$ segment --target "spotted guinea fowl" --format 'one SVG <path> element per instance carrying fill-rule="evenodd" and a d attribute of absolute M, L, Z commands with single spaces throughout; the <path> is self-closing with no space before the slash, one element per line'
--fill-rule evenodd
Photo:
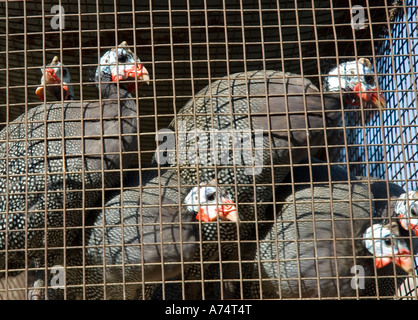
<path fill-rule="evenodd" d="M 59 62 L 59 58 L 55 56 L 50 64 L 45 68 L 41 69 L 43 75 L 41 79 L 41 85 L 37 88 L 36 93 L 40 100 L 44 102 L 44 88 L 57 100 L 61 100 L 61 96 L 66 100 L 75 100 L 73 88 L 71 84 L 72 80 L 68 69 Z M 38 298 L 42 290 L 33 287 L 40 284 L 43 288 L 44 284 L 42 280 L 44 277 L 42 273 L 38 271 L 28 270 L 28 273 L 22 272 L 18 275 L 5 277 L 0 280 L 0 285 L 1 289 L 0 300 L 23 300 L 27 298 L 30 300 Z M 35 267 L 36 262 L 32 261 L 29 264 L 29 269 Z M 30 288 L 27 293 L 26 288 Z M 63 83 L 61 91 L 61 82 Z"/>
<path fill-rule="evenodd" d="M 217 215 L 234 217 L 236 210 L 231 198 L 221 189 L 212 184 L 192 188 L 185 186 L 178 181 L 178 172 L 172 169 L 164 170 L 151 168 L 139 174 L 132 172 L 128 175 L 122 190 L 108 193 L 105 208 L 86 223 L 86 230 L 84 238 L 78 240 L 85 250 L 74 249 L 68 255 L 66 277 L 66 299 L 149 299 L 160 282 L 181 274 L 187 262 L 191 261 L 199 245 L 199 224 L 195 218 L 195 214 L 207 216 Z M 53 291 L 54 299 L 62 298 L 63 290 L 59 293 Z M 155 283 L 142 284 L 146 281 Z"/>
<path fill-rule="evenodd" d="M 255 262 L 248 262 L 245 268 L 244 298 L 302 298 L 347 297 L 354 298 L 358 296 L 379 297 L 393 297 L 403 278 L 413 270 L 413 261 L 407 244 L 400 235 L 397 223 L 385 224 L 374 222 L 374 204 L 366 186 L 343 168 L 338 166 L 331 166 L 312 160 L 311 175 L 308 166 L 299 166 L 294 168 L 291 180 L 294 184 L 294 190 L 288 186 L 278 187 L 276 191 L 277 211 L 274 225 L 265 237 L 260 240 Z M 359 279 L 353 286 L 353 277 L 358 274 L 366 278 Z M 379 276 L 392 276 L 392 278 L 378 278 L 376 286 L 375 274 Z M 396 285 L 393 277 L 394 263 L 396 267 Z"/>
<path fill-rule="evenodd" d="M 142 281 L 159 281 L 178 275 L 183 267 L 180 262 L 190 261 L 197 247 L 198 229 L 195 218 L 190 212 L 198 211 L 197 215 L 211 217 L 215 215 L 231 220 L 236 220 L 236 209 L 224 191 L 216 196 L 217 189 L 213 185 L 190 188 L 184 187 L 181 182 L 179 186 L 176 170 L 163 170 L 159 172 L 155 167 L 142 172 L 140 176 L 135 172 L 129 171 L 125 177 L 122 192 L 113 191 L 106 194 L 105 211 L 91 214 L 86 221 L 86 232 L 75 240 L 75 244 L 86 247 L 85 251 L 73 249 L 67 254 L 66 265 L 71 267 L 66 272 L 67 285 L 66 298 L 71 299 L 124 299 L 149 298 L 157 285 L 148 284 L 142 290 Z M 58 299 L 63 298 L 64 291 L 51 290 L 48 299 Z M 89 284 L 84 294 L 80 286 L 72 289 L 71 285 Z M 101 64 L 106 63 L 107 53 L 101 58 Z M 181 203 L 182 199 L 187 206 L 180 210 Z M 82 269 L 87 266 L 84 276 Z M 95 81 L 99 81 L 97 71 Z M 60 261 L 59 264 L 64 265 L 64 261 Z M 192 190 L 186 196 L 188 189 Z M 160 268 L 163 262 L 164 269 Z M 107 287 L 103 289 L 104 282 Z"/>
<path fill-rule="evenodd" d="M 161 142 L 152 162 L 163 165 L 180 166 L 180 174 L 184 180 L 191 184 L 205 182 L 215 178 L 237 199 L 240 220 L 239 237 L 243 240 L 256 238 L 256 234 L 264 231 L 257 230 L 260 221 L 265 220 L 266 202 L 271 202 L 274 187 L 271 183 L 282 181 L 289 171 L 290 165 L 308 156 L 310 147 L 323 145 L 325 129 L 342 119 L 343 111 L 342 100 L 345 107 L 355 106 L 383 108 L 384 100 L 374 79 L 370 63 L 366 58 L 356 61 L 346 62 L 332 70 L 325 79 L 324 88 L 331 92 L 322 94 L 310 81 L 298 75 L 271 70 L 240 73 L 230 75 L 214 82 L 209 86 L 203 89 L 179 111 L 169 128 L 176 132 L 176 136 L 165 131 L 158 138 Z M 252 252 L 246 243 L 241 253 L 236 253 L 236 245 L 230 243 L 219 248 L 216 244 L 208 244 L 204 246 L 203 258 L 207 261 L 231 258 L 236 261 L 237 255 Z M 216 241 L 219 234 L 222 239 L 237 239 L 236 226 L 220 224 L 219 232 L 217 222 L 203 224 L 203 233 L 208 241 Z M 199 266 L 190 268 L 190 278 L 201 279 Z M 271 169 L 273 164 L 277 165 L 273 173 Z M 188 290 L 189 295 L 193 295 L 194 290 Z M 200 259 L 199 252 L 195 259 Z M 198 292 L 196 297 L 201 298 Z M 245 221 L 254 223 L 241 223 Z"/>
<path fill-rule="evenodd" d="M 110 81 L 110 75 L 107 80 L 107 74 L 112 75 L 111 79 L 115 82 L 118 80 L 123 80 L 127 79 L 132 80 L 135 78 L 135 68 L 141 68 L 141 66 L 135 67 L 135 61 L 140 59 L 134 58 L 135 54 L 128 48 L 126 42 L 123 42 L 119 45 L 118 54 L 112 50 L 107 52 L 101 57 L 100 64 L 100 71 L 102 74 L 100 77 L 103 81 Z M 57 99 L 61 99 L 61 92 L 60 88 L 57 84 L 63 83 L 64 99 L 69 99 L 73 100 L 73 89 L 71 83 L 71 78 L 68 69 L 59 62 L 57 57 L 55 57 L 52 62 L 44 72 L 47 76 L 42 78 L 41 83 L 44 85 L 37 89 L 36 94 L 41 98 L 42 98 L 44 86 Z M 42 279 L 45 279 L 43 274 L 38 276 L 39 280 L 35 281 L 35 284 L 39 284 L 41 288 L 45 286 Z M 44 297 L 44 290 L 35 288 L 29 292 L 36 292 L 37 296 Z M 133 82 L 127 82 L 127 89 L 130 93 L 135 88 L 136 84 Z M 100 81 L 99 77 L 99 67 L 96 71 L 94 82 L 98 83 Z M 107 90 L 105 95 L 102 91 L 102 98 L 107 98 L 108 89 L 103 88 Z M 82 259 L 78 259 L 79 265 L 83 264 Z M 94 220 L 95 214 L 90 212 L 90 215 Z M 63 79 L 61 79 L 61 75 L 65 75 Z M 132 179 L 132 177 L 128 177 L 128 180 Z M 80 237 L 82 233 L 80 231 L 79 236 Z M 64 265 L 63 261 L 59 262 Z M 64 95 L 67 91 L 68 95 Z M 148 80 L 146 77 L 144 80 Z M 53 294 L 50 298 L 54 296 Z"/>
<path fill-rule="evenodd" d="M 71 84 L 72 80 L 68 69 L 62 65 L 57 56 L 55 56 L 49 65 L 45 68 L 41 69 L 42 73 L 41 84 L 36 90 L 36 94 L 41 101 L 45 101 L 45 93 L 44 88 L 54 96 L 56 100 L 75 100 L 74 90 Z"/>
<path fill-rule="evenodd" d="M 25 251 L 11 250 L 28 248 L 27 258 L 46 255 L 42 249 L 48 248 L 48 259 L 54 257 L 54 247 L 61 247 L 72 240 L 76 229 L 69 228 L 83 225 L 83 210 L 100 203 L 101 195 L 100 188 L 116 185 L 120 182 L 119 172 L 108 172 L 109 169 L 117 169 L 124 166 L 129 162 L 131 154 L 123 151 L 135 149 L 136 143 L 133 134 L 136 130 L 137 124 L 136 114 L 137 108 L 135 101 L 129 100 L 131 94 L 120 84 L 111 83 L 112 79 L 119 76 L 111 73 L 120 71 L 116 68 L 110 68 L 118 56 L 131 56 L 125 48 L 119 48 L 117 54 L 115 49 L 109 54 L 116 57 L 101 67 L 108 72 L 102 72 L 101 85 L 102 103 L 87 103 L 81 104 L 77 102 L 40 105 L 20 116 L 0 132 L 0 159 L 0 176 L 0 250 L 7 250 L 8 270 L 25 265 Z M 149 77 L 145 67 L 137 60 L 125 65 L 130 70 L 136 68 L 137 78 L 147 80 Z M 0 269 L 4 269 L 6 257 L 4 253 L 0 256 Z M 131 74 L 123 73 L 122 79 L 132 80 Z M 69 229 L 63 233 L 63 226 Z"/>

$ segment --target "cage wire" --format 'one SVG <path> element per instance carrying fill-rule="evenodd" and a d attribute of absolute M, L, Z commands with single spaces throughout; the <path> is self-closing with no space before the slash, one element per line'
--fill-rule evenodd
<path fill-rule="evenodd" d="M 385 36 L 385 40 L 379 41 L 376 54 L 376 61 L 377 71 L 380 75 L 379 79 L 381 87 L 387 90 L 386 94 L 389 109 L 380 117 L 376 117 L 365 129 L 364 136 L 362 130 L 357 130 L 350 139 L 350 144 L 361 144 L 363 140 L 369 145 L 368 152 L 369 159 L 367 159 L 363 147 L 361 151 L 357 150 L 357 156 L 353 153 L 349 155 L 350 160 L 356 158 L 361 162 L 370 161 L 369 166 L 360 166 L 355 168 L 357 175 L 370 175 L 381 178 L 388 178 L 399 183 L 410 190 L 417 189 L 416 180 L 417 167 L 416 158 L 416 140 L 417 136 L 416 119 L 416 97 L 414 93 L 416 89 L 417 60 L 416 56 L 417 44 L 417 10 L 413 1 L 405 1 L 405 14 L 397 16 L 391 26 L 390 35 Z M 383 126 L 383 134 L 379 127 L 381 122 Z"/>
<path fill-rule="evenodd" d="M 1 143 L 13 149 L 14 138 L 9 136 L 18 117 L 41 104 L 34 93 L 43 74 L 39 71 L 56 55 L 70 72 L 76 100 L 99 102 L 93 74 L 102 54 L 125 40 L 151 74 L 151 85 L 142 85 L 130 99 L 137 104 L 137 145 L 121 154 L 132 154 L 129 167 L 110 168 L 118 174 L 117 183 L 107 186 L 105 177 L 93 189 L 98 192 L 98 200 L 89 207 L 83 201 L 78 206 L 58 209 L 63 213 L 81 210 L 83 217 L 90 217 L 90 211 L 108 212 L 108 193 L 121 194 L 121 188 L 155 195 L 158 201 L 150 204 L 147 199 L 115 207 L 122 213 L 136 207 L 139 221 L 133 224 L 139 231 L 145 224 L 140 215 L 150 207 L 161 213 L 171 205 L 181 212 L 183 193 L 193 187 L 191 180 L 181 183 L 172 175 L 178 201 L 164 203 L 169 187 L 163 185 L 167 168 L 150 166 L 157 146 L 156 135 L 174 119 L 181 120 L 180 110 L 190 101 L 199 102 L 198 92 L 215 81 L 239 72 L 251 73 L 256 70 L 276 70 L 301 75 L 323 91 L 322 81 L 332 67 L 342 62 L 364 57 L 370 59 L 388 107 L 380 113 L 349 110 L 344 115 L 344 121 L 330 131 L 326 146 L 312 147 L 307 153 L 328 165 L 328 170 L 337 165 L 355 176 L 365 177 L 364 184 L 370 187 L 373 178 L 395 183 L 407 191 L 418 190 L 417 124 L 418 4 L 416 0 L 394 1 L 322 1 L 254 0 L 232 1 L 211 0 L 189 1 L 151 0 L 147 1 L 121 0 L 69 1 L 0 1 L 0 115 Z M 86 220 L 72 228 L 80 232 L 81 242 L 65 243 L 51 250 L 47 244 L 33 248 L 28 236 L 23 248 L 1 248 L 7 262 L 0 272 L 0 298 L 5 299 L 103 298 L 206 299 L 267 299 L 287 298 L 284 283 L 297 286 L 297 293 L 289 298 L 344 299 L 339 289 L 332 295 L 315 294 L 303 296 L 303 286 L 321 287 L 319 277 L 286 279 L 280 274 L 269 274 L 271 268 L 281 268 L 286 257 L 279 258 L 279 244 L 286 242 L 265 229 L 265 225 L 281 224 L 283 228 L 291 228 L 293 220 L 274 221 L 285 205 L 297 207 L 298 201 L 281 198 L 276 188 L 286 184 L 271 176 L 260 182 L 226 183 L 226 191 L 238 194 L 242 184 L 248 184 L 253 192 L 237 208 L 252 207 L 255 212 L 261 212 L 268 204 L 272 217 L 255 216 L 237 224 L 238 235 L 222 238 L 221 222 L 214 223 L 219 233 L 214 239 L 199 238 L 199 258 L 188 259 L 182 252 L 180 261 L 154 263 L 162 277 L 144 279 L 147 269 L 142 267 L 144 255 L 132 264 L 128 258 L 120 263 L 108 259 L 105 252 L 122 252 L 127 255 L 132 248 L 146 248 L 145 243 L 123 243 L 124 235 L 120 235 L 121 240 L 98 245 L 86 244 L 91 229 L 100 230 L 103 238 L 106 233 L 124 229 L 120 221 L 106 226 Z M 293 260 L 302 265 L 304 261 L 314 260 L 312 271 L 327 259 L 336 267 L 344 257 L 320 256 L 318 239 L 302 239 L 315 244 L 316 256 L 307 258 L 297 256 Z M 403 295 L 414 298 L 417 279 L 399 277 L 398 291 L 388 298 L 398 298 Z M 157 183 L 148 189 L 127 183 L 129 173 L 141 178 L 148 172 L 156 172 Z M 65 284 L 57 290 L 52 290 L 53 268 L 57 263 L 68 273 Z M 70 257 L 87 251 L 89 246 L 98 250 L 93 264 L 84 257 L 75 264 Z M 10 162 L 1 174 L 6 181 L 16 174 L 29 179 L 33 173 L 15 173 Z M 0 156 L 3 162 L 14 157 L 28 163 L 28 155 L 23 152 L 17 156 L 3 152 Z M 1 214 L 7 220 L 12 202 L 7 189 L 2 195 L 8 206 Z M 404 236 L 415 256 L 418 248 L 415 236 L 409 234 Z M 216 256 L 205 261 L 204 246 L 216 246 Z M 356 11 L 364 14 L 362 27 L 355 28 L 352 23 Z M 63 28 L 55 28 L 50 21 L 56 21 L 58 9 L 62 11 Z M 353 276 L 332 274 L 324 276 L 342 283 Z M 321 202 L 313 193 L 307 197 L 312 210 Z M 33 137 L 41 141 L 66 140 L 65 135 L 54 137 Z M 339 205 L 330 192 L 326 202 L 330 209 Z M 164 276 L 177 264 L 181 270 L 175 277 Z M 311 176 L 316 163 L 300 164 Z M 246 238 L 242 233 L 252 224 L 256 234 Z M 298 191 L 298 183 L 290 179 L 286 186 L 294 192 Z M 24 131 L 28 135 L 31 120 L 22 117 Z M 58 261 L 48 261 L 55 251 L 64 256 Z M 171 249 L 172 242 L 160 246 L 161 253 Z M 20 138 L 27 149 L 32 140 L 25 136 Z M 270 261 L 262 261 L 260 256 L 270 250 Z M 258 194 L 263 192 L 271 192 L 271 199 L 266 200 Z M 325 221 L 338 225 L 338 219 L 324 216 Z M 25 205 L 22 214 L 30 217 L 29 204 Z M 374 293 L 376 298 L 387 298 L 383 291 Z M 47 194 L 58 190 L 42 189 L 35 192 Z M 361 298 L 361 290 L 356 289 L 353 298 Z M 334 234 L 329 240 L 336 245 L 339 240 Z M 173 172 L 184 172 L 184 168 L 176 165 Z M 88 191 L 82 186 L 83 199 L 88 197 Z M 195 222 L 201 233 L 205 224 Z M 275 163 L 265 166 L 274 173 Z M 22 254 L 14 261 L 14 249 Z M 179 248 L 186 248 L 187 242 L 180 241 Z M 102 168 L 97 171 L 104 176 L 107 169 Z M 233 99 L 234 94 L 231 90 L 226 97 Z M 34 172 L 40 176 L 48 177 L 44 172 Z M 40 121 L 40 125 L 48 126 L 48 121 Z M 135 273 L 141 275 L 140 279 L 130 276 Z M 41 211 L 48 217 L 48 211 L 44 207 Z M 60 225 L 56 229 L 63 230 L 68 226 Z M 355 200 L 344 199 L 354 206 Z M 214 99 L 211 94 L 205 93 L 209 100 Z M 352 251 L 349 259 L 357 259 Z M 344 179 L 345 185 L 355 182 Z M 98 156 L 106 157 L 103 149 Z M 382 279 L 374 277 L 376 284 Z"/>
<path fill-rule="evenodd" d="M 416 175 L 418 171 L 416 154 L 417 150 L 417 99 L 416 91 L 417 87 L 417 25 L 418 15 L 415 1 L 404 1 L 403 13 L 395 17 L 388 34 L 380 41 L 376 49 L 376 65 L 380 85 L 386 90 L 385 95 L 389 109 L 380 116 L 376 117 L 362 130 L 351 131 L 348 138 L 349 144 L 358 146 L 357 148 L 351 148 L 347 158 L 363 163 L 352 167 L 353 171 L 358 175 L 364 176 L 368 175 L 396 182 L 407 190 L 415 190 L 417 186 Z M 405 292 L 413 293 L 415 287 L 408 283 L 404 287 Z M 339 160 L 344 162 L 345 156 L 343 149 Z M 359 119 L 345 119 L 349 122 L 354 123 Z M 415 257 L 415 268 L 417 272 L 418 259 Z M 415 242 L 414 246 L 417 251 L 417 243 Z M 365 142 L 365 147 L 359 146 Z M 364 152 L 366 147 L 368 152 Z"/>

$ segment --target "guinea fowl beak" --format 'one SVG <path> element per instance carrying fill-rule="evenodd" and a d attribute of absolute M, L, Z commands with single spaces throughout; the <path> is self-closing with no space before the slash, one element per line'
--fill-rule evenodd
<path fill-rule="evenodd" d="M 140 80 L 146 83 L 147 84 L 149 84 L 150 78 L 148 70 L 147 70 L 143 64 L 138 64 L 137 68 L 133 67 L 129 69 L 126 69 L 125 72 L 126 77 L 128 80 L 130 79 L 134 80 L 137 75 L 138 80 Z"/>
<path fill-rule="evenodd" d="M 36 90 L 35 92 L 39 99 L 43 102 L 44 102 L 45 98 L 44 100 L 44 86 L 42 85 L 43 86 L 39 86 Z"/>
<path fill-rule="evenodd" d="M 135 79 L 139 80 L 137 87 L 138 89 L 142 85 L 142 81 L 149 85 L 150 77 L 148 71 L 143 64 L 139 63 L 131 66 L 121 66 L 120 70 L 114 69 L 117 73 L 112 73 L 112 82 L 127 80 L 134 81 L 128 85 L 128 91 L 131 92 L 135 89 Z"/>
<path fill-rule="evenodd" d="M 399 248 L 398 252 L 395 255 L 394 260 L 396 265 L 402 268 L 405 272 L 409 274 L 413 274 L 414 272 L 414 262 L 411 256 L 411 252 L 408 249 L 404 248 Z M 387 265 L 392 261 L 392 257 L 377 257 L 375 260 L 376 264 L 376 268 L 380 269 L 381 268 L 385 267 Z"/>
<path fill-rule="evenodd" d="M 370 87 L 370 88 L 360 83 L 356 85 L 353 89 L 358 100 L 357 104 L 360 104 L 360 98 L 366 104 L 372 104 L 372 106 L 379 110 L 383 111 L 386 107 L 386 100 L 379 86 L 374 87 Z"/>
<path fill-rule="evenodd" d="M 43 72 L 43 76 L 41 81 L 42 85 L 37 88 L 35 93 L 41 101 L 44 101 L 44 86 L 53 85 L 57 85 L 61 84 L 61 80 L 56 74 L 55 70 L 51 68 L 46 68 Z M 64 100 L 68 99 L 69 93 L 69 89 L 67 85 L 63 84 L 62 89 L 63 87 L 64 95 Z"/>
<path fill-rule="evenodd" d="M 217 205 L 202 205 L 200 209 L 200 213 L 196 214 L 196 219 L 201 221 L 208 222 L 214 221 L 219 218 L 220 220 L 238 222 L 238 216 L 236 207 L 233 203 L 233 201 L 225 197 L 220 197 L 220 203 Z"/>
<path fill-rule="evenodd" d="M 237 210 L 235 205 L 233 205 L 233 201 L 227 198 L 223 197 L 221 197 L 221 201 L 225 204 L 219 206 L 219 216 L 221 220 L 227 220 L 235 222 L 238 222 L 238 215 Z"/>

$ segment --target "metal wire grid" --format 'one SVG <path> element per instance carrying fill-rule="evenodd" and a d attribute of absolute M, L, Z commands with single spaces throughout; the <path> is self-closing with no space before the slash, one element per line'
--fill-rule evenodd
<path fill-rule="evenodd" d="M 414 190 L 418 187 L 416 178 L 417 170 L 417 152 L 416 148 L 417 130 L 417 115 L 416 110 L 417 102 L 415 93 L 417 89 L 417 61 L 416 57 L 417 47 L 417 10 L 415 1 L 405 1 L 403 10 L 404 14 L 395 18 L 390 32 L 377 51 L 376 57 L 378 72 L 382 73 L 380 79 L 381 87 L 387 90 L 386 97 L 390 108 L 380 117 L 373 119 L 370 126 L 361 134 L 358 130 L 350 136 L 349 143 L 354 144 L 364 140 L 373 147 L 368 147 L 369 165 L 360 165 L 355 167 L 356 172 L 361 175 L 367 175 L 368 173 L 372 176 L 390 180 L 399 184 L 407 190 Z M 364 150 L 356 149 L 358 161 L 367 161 Z M 406 284 L 404 292 L 413 293 L 415 287 L 411 284 Z M 355 159 L 354 152 L 348 158 Z M 379 127 L 380 123 L 384 124 L 382 131 Z M 416 252 L 417 245 L 415 240 L 414 247 Z"/>
<path fill-rule="evenodd" d="M 416 150 L 415 145 L 416 135 L 416 98 L 414 94 L 416 87 L 416 37 L 416 19 L 417 13 L 412 1 L 405 3 L 405 14 L 395 19 L 390 34 L 382 40 L 376 55 L 376 65 L 381 76 L 379 78 L 381 87 L 385 88 L 389 107 L 393 107 L 386 111 L 382 117 L 375 117 L 364 130 L 365 141 L 374 146 L 369 148 L 369 155 L 370 167 L 360 166 L 356 168 L 358 174 L 366 175 L 368 171 L 374 177 L 387 177 L 402 184 L 409 182 L 408 186 L 411 190 L 416 189 Z M 355 144 L 356 140 L 358 145 L 363 139 L 363 134 L 358 130 L 352 134 L 349 142 Z M 366 161 L 365 152 L 357 149 L 359 161 Z M 379 127 L 382 122 L 385 130 L 383 134 Z M 350 160 L 355 157 L 354 152 L 350 154 Z"/>
<path fill-rule="evenodd" d="M 40 5 L 29 2 L 4 2 L 0 36 L 1 47 L 6 48 L 0 54 L 2 63 L 0 88 L 3 99 L 0 106 L 3 112 L 3 125 L 7 124 L 28 108 L 39 104 L 32 92 L 39 83 L 39 68 L 47 63 L 53 55 L 59 55 L 64 64 L 70 69 L 77 95 L 84 101 L 97 99 L 94 87 L 85 85 L 93 76 L 85 70 L 97 67 L 97 56 L 121 41 L 131 39 L 145 65 L 151 65 L 152 86 L 142 88 L 137 99 L 139 106 L 139 163 L 132 163 L 132 170 L 147 165 L 155 149 L 155 133 L 169 123 L 179 109 L 201 88 L 225 75 L 245 70 L 264 69 L 275 69 L 298 73 L 307 77 L 318 84 L 323 74 L 321 66 L 328 59 L 337 62 L 341 59 L 357 58 L 363 55 L 375 57 L 378 75 L 386 77 L 380 82 L 387 95 L 396 102 L 402 100 L 392 92 L 398 93 L 400 87 L 390 87 L 391 76 L 399 71 L 390 69 L 384 59 L 395 57 L 396 53 L 388 51 L 376 54 L 373 47 L 382 48 L 385 40 L 378 39 L 379 29 L 388 28 L 392 33 L 392 43 L 402 49 L 401 34 L 396 31 L 406 26 L 405 17 L 416 17 L 416 4 L 412 3 L 402 5 L 402 12 L 394 23 L 391 16 L 399 6 L 388 7 L 384 4 L 366 8 L 374 25 L 368 24 L 365 32 L 354 32 L 349 23 L 350 9 L 354 2 L 285 1 L 224 3 L 213 1 L 167 3 L 156 0 L 147 3 L 100 1 L 94 4 L 86 2 L 73 3 L 63 1 L 59 4 L 67 9 L 65 30 L 53 31 L 48 26 L 48 20 L 54 16 L 48 13 L 52 4 L 44 2 Z M 380 157 L 375 161 L 372 156 L 384 145 L 377 132 L 382 127 L 394 130 L 398 127 L 399 119 L 390 117 L 390 122 L 380 124 L 378 117 L 370 125 L 361 122 L 362 130 L 352 130 L 366 132 L 370 140 L 367 145 L 369 151 L 348 165 L 349 169 L 373 166 L 370 175 L 384 178 L 385 170 L 381 169 L 382 162 L 392 171 L 396 168 L 396 174 L 385 176 L 402 184 L 410 183 L 413 189 L 415 169 L 411 168 L 408 177 L 399 176 L 406 166 L 413 165 L 414 153 L 410 155 L 408 161 L 403 160 L 400 165 Z M 221 279 L 180 280 L 184 297 L 187 283 L 197 283 L 206 286 L 211 283 L 226 281 L 220 273 Z M 362 135 L 355 134 L 355 138 L 344 137 L 345 145 L 362 144 Z M 228 269 L 228 264 L 244 264 L 240 259 L 219 263 L 220 268 Z M 406 35 L 413 53 L 416 34 L 411 33 Z M 219 284 L 220 298 L 228 298 L 228 291 Z M 241 278 L 229 280 L 239 284 L 240 296 L 244 296 Z M 412 84 L 406 91 L 416 97 L 416 88 Z M 400 146 L 404 148 L 405 142 L 394 141 L 392 147 Z M 347 125 L 343 125 L 342 129 L 350 129 L 350 118 Z M 23 73 L 24 77 L 17 77 L 15 73 Z M 164 288 L 171 281 L 163 281 Z M 7 293 L 16 291 L 11 287 Z M 414 59 L 414 54 L 409 54 L 410 59 Z M 407 107 L 414 106 L 412 100 Z M 28 288 L 19 284 L 17 288 Z M 105 205 L 102 201 L 99 210 Z M 369 176 L 363 169 L 362 174 Z M 84 288 L 89 284 L 81 283 Z M 382 20 L 376 21 L 378 15 Z M 203 265 L 209 262 L 198 262 Z"/>

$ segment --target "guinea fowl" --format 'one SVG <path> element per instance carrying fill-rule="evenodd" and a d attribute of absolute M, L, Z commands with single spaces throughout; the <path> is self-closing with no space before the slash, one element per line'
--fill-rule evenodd
<path fill-rule="evenodd" d="M 128 175 L 121 192 L 117 191 L 107 194 L 105 208 L 86 223 L 85 240 L 79 239 L 85 250 L 75 249 L 68 255 L 66 277 L 66 299 L 149 299 L 152 295 L 160 282 L 176 276 L 182 272 L 185 262 L 191 261 L 199 245 L 199 224 L 192 213 L 207 216 L 214 214 L 234 216 L 235 208 L 230 197 L 220 188 L 213 184 L 190 188 L 183 186 L 178 179 L 178 173 L 175 169 L 161 170 L 150 168 L 139 175 L 132 172 Z M 55 292 L 55 299 L 60 299 L 59 293 Z M 83 289 L 82 284 L 88 285 Z M 150 282 L 142 286 L 145 281 Z"/>
<path fill-rule="evenodd" d="M 100 204 L 101 194 L 100 188 L 115 186 L 120 182 L 119 172 L 111 170 L 126 166 L 132 154 L 124 152 L 136 148 L 136 141 L 132 134 L 136 132 L 137 122 L 136 116 L 137 110 L 136 102 L 129 100 L 131 94 L 121 86 L 108 82 L 120 78 L 132 81 L 132 73 L 118 75 L 110 72 L 119 72 L 117 68 L 110 69 L 110 63 L 102 68 L 110 73 L 102 72 L 101 85 L 102 103 L 87 103 L 81 104 L 76 102 L 40 105 L 20 116 L 0 132 L 0 153 L 1 157 L 0 166 L 0 201 L 0 249 L 7 250 L 8 269 L 24 267 L 26 253 L 28 261 L 36 257 L 45 257 L 47 247 L 47 260 L 52 264 L 55 256 L 61 254 L 62 246 L 70 243 L 77 233 L 77 228 L 83 225 L 84 214 L 88 215 L 88 208 Z M 137 79 L 148 80 L 149 76 L 145 68 L 138 60 L 125 66 L 131 71 L 135 68 Z M 6 258 L 4 251 L 0 258 L 0 269 L 4 269 Z M 123 56 L 130 55 L 125 48 L 118 48 L 118 54 Z M 65 234 L 62 227 L 66 228 Z"/>
<path fill-rule="evenodd" d="M 160 281 L 178 275 L 183 269 L 182 263 L 192 259 L 198 245 L 198 232 L 199 226 L 191 212 L 206 217 L 218 216 L 236 221 L 236 211 L 231 199 L 221 188 L 216 188 L 214 180 L 208 185 L 190 188 L 179 182 L 176 170 L 163 170 L 159 171 L 155 167 L 141 172 L 129 171 L 125 176 L 122 192 L 118 191 L 107 192 L 103 211 L 90 214 L 86 221 L 85 233 L 79 235 L 73 244 L 85 247 L 85 250 L 73 248 L 68 251 L 65 264 L 71 268 L 66 269 L 66 299 L 128 299 L 149 298 L 158 284 L 147 284 L 142 288 L 142 281 Z M 62 299 L 64 292 L 58 289 L 48 293 L 49 299 Z M 100 64 L 105 64 L 114 59 L 107 52 L 101 59 Z M 84 294 L 80 285 L 88 284 Z M 104 70 L 108 73 L 117 74 L 112 70 Z M 95 81 L 98 81 L 99 74 L 97 71 Z M 57 261 L 57 263 L 64 265 L 64 261 Z"/>
<path fill-rule="evenodd" d="M 152 162 L 164 165 L 179 166 L 181 177 L 188 183 L 193 184 L 217 179 L 218 183 L 237 199 L 240 222 L 239 230 L 239 239 L 244 240 L 256 239 L 257 234 L 263 233 L 260 222 L 266 219 L 267 203 L 272 201 L 274 187 L 272 182 L 279 183 L 286 177 L 292 163 L 296 163 L 308 156 L 313 146 L 323 146 L 325 128 L 337 124 L 343 117 L 343 108 L 340 101 L 345 101 L 345 107 L 354 106 L 383 108 L 385 103 L 373 76 L 370 62 L 366 59 L 361 59 L 356 62 L 346 62 L 335 68 L 324 80 L 324 87 L 331 91 L 323 94 L 308 80 L 298 75 L 271 70 L 246 72 L 230 75 L 214 82 L 209 86 L 204 88 L 179 111 L 169 128 L 176 132 L 176 138 L 165 131 L 157 138 L 161 141 L 166 138 L 159 146 Z M 235 243 L 223 244 L 221 248 L 215 244 L 204 244 L 202 256 L 205 261 L 218 260 L 237 259 L 237 255 L 253 254 L 248 243 L 244 243 L 239 253 Z M 218 240 L 218 233 L 221 239 L 237 239 L 237 225 L 220 223 L 214 222 L 202 224 L 203 236 L 210 241 Z M 190 279 L 199 279 L 203 277 L 199 266 L 191 266 L 188 271 Z M 187 290 L 190 298 L 198 298 L 203 296 L 195 290 Z M 209 277 L 219 272 L 218 264 L 214 264 L 215 271 Z M 200 260 L 200 253 L 196 253 L 196 259 Z M 275 164 L 274 172 L 270 171 Z"/>
<path fill-rule="evenodd" d="M 289 186 L 278 187 L 276 193 L 278 205 L 275 223 L 266 236 L 260 240 L 255 262 L 248 262 L 245 271 L 244 298 L 302 298 L 347 297 L 354 298 L 358 296 L 377 297 L 393 297 L 396 293 L 396 287 L 400 285 L 403 277 L 413 271 L 413 261 L 406 242 L 401 238 L 397 223 L 384 224 L 373 222 L 374 206 L 366 186 L 343 168 L 331 165 L 328 175 L 328 164 L 322 165 L 312 165 L 311 179 L 308 166 L 293 168 L 292 181 L 295 185 L 293 190 Z M 357 273 L 360 277 L 354 286 L 353 278 Z M 396 269 L 396 286 L 393 272 L 395 263 Z M 387 277 L 378 278 L 376 286 L 375 275 Z"/>
<path fill-rule="evenodd" d="M 74 91 L 71 84 L 72 80 L 68 69 L 59 62 L 59 58 L 55 56 L 50 64 L 45 68 L 41 69 L 43 75 L 41 79 L 41 85 L 37 88 L 36 93 L 40 100 L 44 102 L 44 87 L 56 100 L 60 100 L 63 96 L 65 100 L 74 100 Z M 35 299 L 43 290 L 36 288 L 32 288 L 26 293 L 25 286 L 31 287 L 39 285 L 44 287 L 42 272 L 32 270 L 27 273 L 23 272 L 15 276 L 10 276 L 0 279 L 0 290 L 13 289 L 13 292 L 8 292 L 0 295 L 0 300 L 24 300 L 27 296 L 29 300 Z M 29 261 L 29 268 L 35 268 L 37 263 L 33 261 Z M 63 83 L 61 91 L 61 82 Z M 60 95 L 62 91 L 64 95 Z"/>

